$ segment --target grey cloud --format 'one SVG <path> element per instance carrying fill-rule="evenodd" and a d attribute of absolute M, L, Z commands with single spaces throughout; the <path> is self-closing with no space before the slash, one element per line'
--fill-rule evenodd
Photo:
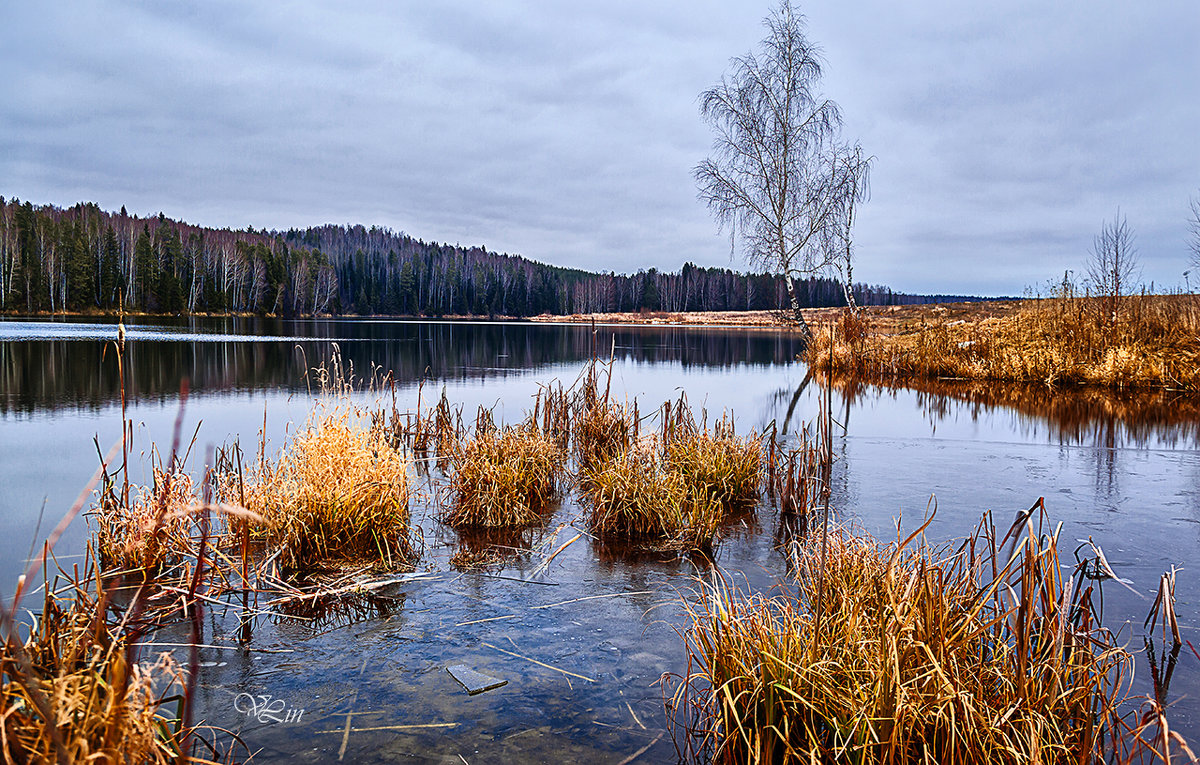
<path fill-rule="evenodd" d="M 148 213 L 159 211 L 209 225 L 300 226 L 333 221 L 388 225 L 425 239 L 477 244 L 564 265 L 629 270 L 641 267 L 678 268 L 682 262 L 739 267 L 696 197 L 690 169 L 707 153 L 711 138 L 698 118 L 696 96 L 761 38 L 766 3 L 693 2 L 475 3 L 250 3 L 249 2 L 17 4 L 0 33 L 0 193 L 62 204 L 87 199 Z M 1179 279 L 1186 199 L 1200 184 L 1195 36 L 1200 14 L 1191 0 L 1144 5 L 1014 3 L 984 7 L 954 2 L 848 4 L 824 0 L 800 4 L 828 58 L 826 89 L 845 108 L 847 132 L 878 157 L 872 200 L 862 211 L 858 236 L 861 278 L 912 291 L 1016 293 L 1080 261 L 1100 223 L 1120 205 L 1138 234 L 1148 279 Z"/>

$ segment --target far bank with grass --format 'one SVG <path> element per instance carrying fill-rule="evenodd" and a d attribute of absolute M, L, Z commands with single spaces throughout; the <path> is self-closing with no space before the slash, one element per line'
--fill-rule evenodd
<path fill-rule="evenodd" d="M 900 383 L 934 379 L 979 380 L 1045 384 L 1053 386 L 1100 386 L 1118 389 L 1155 388 L 1200 393 L 1200 295 L 1144 295 L 1123 298 L 1115 311 L 1106 299 L 1069 296 L 999 304 L 991 303 L 923 307 L 920 311 L 906 308 L 904 320 L 885 309 L 865 311 L 856 317 L 844 312 L 830 331 L 828 321 L 816 334 L 806 353 L 806 362 L 821 370 L 832 365 L 835 375 L 858 378 L 866 382 Z"/>

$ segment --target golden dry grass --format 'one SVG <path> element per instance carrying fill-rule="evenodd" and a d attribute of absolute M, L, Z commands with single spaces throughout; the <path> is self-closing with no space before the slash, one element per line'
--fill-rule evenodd
<path fill-rule="evenodd" d="M 169 472 L 155 467 L 152 486 L 136 487 L 128 505 L 123 503 L 111 483 L 102 494 L 94 514 L 100 559 L 105 568 L 132 571 L 156 570 L 168 562 L 180 560 L 190 556 L 192 547 L 190 538 L 193 521 L 188 509 L 199 502 L 191 476 L 181 470 Z"/>
<path fill-rule="evenodd" d="M 666 464 L 669 470 L 681 477 L 686 488 L 689 502 L 696 504 L 713 502 L 719 505 L 724 513 L 751 507 L 758 499 L 763 481 L 763 451 L 759 439 L 739 439 L 728 429 L 719 429 L 714 433 L 701 432 L 670 440 L 666 446 Z"/>
<path fill-rule="evenodd" d="M 633 426 L 631 413 L 621 405 L 601 400 L 585 404 L 581 415 L 577 418 L 573 431 L 577 469 L 582 477 L 586 477 L 629 448 L 632 438 Z"/>
<path fill-rule="evenodd" d="M 1068 297 L 1026 301 L 1004 314 L 944 321 L 931 312 L 926 320 L 886 334 L 843 320 L 832 342 L 827 332 L 817 332 L 806 353 L 806 360 L 817 369 L 829 366 L 831 355 L 835 373 L 881 382 L 936 378 L 1037 382 L 1052 385 L 1094 385 L 1115 388 L 1158 387 L 1200 391 L 1200 297 L 1184 295 L 1167 296 L 1136 296 L 1123 298 L 1121 311 L 1114 320 L 1100 299 Z"/>
<path fill-rule="evenodd" d="M 823 556 L 819 533 L 795 549 L 795 594 L 743 595 L 718 576 L 689 607 L 692 622 L 686 633 L 690 667 L 671 700 L 679 722 L 687 727 L 686 751 L 718 762 L 995 763 L 1101 763 L 1110 757 L 1122 763 L 1149 751 L 1137 728 L 1119 710 L 1132 658 L 1097 621 L 1099 595 L 1093 568 L 1063 569 L 1057 551 L 1058 531 L 1043 527 L 1044 518 L 1032 516 L 1010 547 L 987 525 L 959 547 L 929 548 L 920 537 L 885 545 L 864 534 L 832 530 Z"/>
<path fill-rule="evenodd" d="M 99 763 L 156 763 L 179 762 L 180 724 L 167 709 L 183 688 L 183 670 L 165 653 L 152 664 L 126 664 L 127 635 L 105 622 L 103 607 L 91 593 L 77 583 L 62 595 L 46 595 L 40 616 L 23 640 L 11 633 L 3 643 L 0 667 L 3 683 L 0 696 L 3 712 L 0 745 L 6 763 L 94 762 Z"/>
<path fill-rule="evenodd" d="M 587 518 L 589 528 L 598 535 L 646 538 L 670 538 L 687 524 L 687 488 L 681 475 L 668 471 L 654 453 L 636 449 L 627 451 L 598 465 L 591 474 L 587 491 L 592 503 Z"/>
<path fill-rule="evenodd" d="M 496 528 L 525 526 L 540 521 L 556 492 L 557 485 L 565 466 L 565 454 L 558 444 L 535 427 L 528 425 L 496 431 L 486 429 L 462 445 L 453 456 L 450 479 L 451 505 L 443 514 L 443 522 L 452 527 Z"/>
<path fill-rule="evenodd" d="M 267 542 L 279 551 L 279 561 L 285 570 L 300 570 L 333 561 L 376 563 L 391 567 L 409 565 L 415 557 L 409 538 L 407 459 L 382 436 L 358 425 L 358 413 L 348 405 L 315 409 L 307 425 L 281 453 L 275 465 L 265 460 L 245 480 L 246 507 L 264 518 Z"/>

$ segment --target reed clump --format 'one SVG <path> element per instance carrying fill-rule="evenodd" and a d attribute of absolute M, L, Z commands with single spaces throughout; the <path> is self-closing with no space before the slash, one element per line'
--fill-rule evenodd
<path fill-rule="evenodd" d="M 152 663 L 128 663 L 128 638 L 125 632 L 105 621 L 104 604 L 82 582 L 45 595 L 41 613 L 24 638 L 7 628 L 0 655 L 0 704 L 4 710 L 0 740 L 4 762 L 119 762 L 162 763 L 192 760 L 180 757 L 183 724 L 169 707 L 179 700 L 185 684 L 183 669 L 166 653 Z"/>
<path fill-rule="evenodd" d="M 540 521 L 556 495 L 559 480 L 565 468 L 565 453 L 558 443 L 536 427 L 527 424 L 501 431 L 486 428 L 459 448 L 453 455 L 450 488 L 453 498 L 450 506 L 443 515 L 443 522 L 452 527 L 496 528 L 525 526 Z"/>
<path fill-rule="evenodd" d="M 622 405 L 606 402 L 598 402 L 585 407 L 575 426 L 574 439 L 577 470 L 585 478 L 628 449 L 631 442 L 633 429 L 630 413 Z"/>
<path fill-rule="evenodd" d="M 759 497 L 764 478 L 762 446 L 760 440 L 738 438 L 733 432 L 732 427 L 727 424 L 713 433 L 703 432 L 694 433 L 667 441 L 665 453 L 667 469 L 681 477 L 686 488 L 689 502 L 695 504 L 715 503 L 726 513 L 752 507 Z"/>
<path fill-rule="evenodd" d="M 335 561 L 380 564 L 389 567 L 408 566 L 416 558 L 409 536 L 407 459 L 382 436 L 356 424 L 357 413 L 348 406 L 316 409 L 305 427 L 281 453 L 275 465 L 263 459 L 245 482 L 245 507 L 264 518 L 263 530 L 269 544 L 277 549 L 279 564 L 286 570 L 296 571 Z"/>
<path fill-rule="evenodd" d="M 688 491 L 681 475 L 667 470 L 656 454 L 634 448 L 608 460 L 592 471 L 587 491 L 592 503 L 587 519 L 589 529 L 598 535 L 646 538 L 670 538 L 687 524 L 686 506 Z"/>
<path fill-rule="evenodd" d="M 928 548 L 919 532 L 889 545 L 842 529 L 814 535 L 794 549 L 794 594 L 742 595 L 719 576 L 689 608 L 692 621 L 685 635 L 690 668 L 673 695 L 672 707 L 687 731 L 685 752 L 717 762 L 996 763 L 1129 761 L 1143 742 L 1118 710 L 1132 658 L 1099 622 L 1099 572 L 1089 558 L 1065 576 L 1057 553 L 1058 529 L 1045 530 L 1043 517 L 1029 517 L 999 540 L 989 521 L 959 547 Z"/>
<path fill-rule="evenodd" d="M 613 401 L 610 396 L 611 370 L 607 372 L 604 391 L 600 391 L 598 367 L 594 361 L 588 368 L 576 397 L 576 415 L 572 430 L 577 472 L 582 479 L 587 480 L 590 474 L 629 448 L 636 436 L 637 416 L 626 407 Z"/>
<path fill-rule="evenodd" d="M 586 486 L 586 493 L 590 501 L 586 519 L 589 529 L 602 538 L 621 538 L 686 549 L 708 548 L 724 514 L 722 504 L 704 493 L 691 491 L 683 473 L 668 468 L 661 456 L 661 448 L 656 442 L 649 446 L 641 442 L 598 467 L 591 473 Z"/>
<path fill-rule="evenodd" d="M 108 570 L 141 571 L 157 570 L 168 563 L 183 560 L 192 555 L 191 533 L 193 520 L 189 509 L 199 504 L 196 488 L 190 475 L 181 470 L 168 471 L 160 466 L 153 469 L 153 482 L 150 486 L 134 487 L 135 495 L 126 503 L 112 481 L 104 487 L 94 513 L 97 535 L 97 545 L 102 565 Z"/>
<path fill-rule="evenodd" d="M 1160 296 L 1142 295 L 1121 298 L 1119 313 L 1110 311 L 1107 299 L 1075 296 L 1068 292 L 1058 297 L 1026 301 L 1006 315 L 946 322 L 935 318 L 900 329 L 891 334 L 839 327 L 832 340 L 828 333 L 817 333 L 806 352 L 806 359 L 813 367 L 825 369 L 832 363 L 834 373 L 882 382 L 940 378 L 1044 383 L 1054 385 L 1095 385 L 1113 388 L 1154 387 L 1200 391 L 1200 299 L 1187 295 Z"/>

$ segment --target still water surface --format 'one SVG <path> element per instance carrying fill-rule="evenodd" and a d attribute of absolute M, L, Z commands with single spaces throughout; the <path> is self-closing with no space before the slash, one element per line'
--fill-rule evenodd
<path fill-rule="evenodd" d="M 646 747 L 646 761 L 673 761 L 659 676 L 682 670 L 679 595 L 702 570 L 688 557 L 632 557 L 579 539 L 556 558 L 537 584 L 522 583 L 546 555 L 577 532 L 559 526 L 579 516 L 579 506 L 568 496 L 546 528 L 526 539 L 536 549 L 493 575 L 457 572 L 448 563 L 460 540 L 419 507 L 413 508 L 425 542 L 419 580 L 393 585 L 367 614 L 333 614 L 319 621 L 259 620 L 250 650 L 205 649 L 200 704 L 205 719 L 239 732 L 260 760 L 468 762 L 493 761 L 617 762 Z M 197 468 L 206 447 L 236 439 L 253 446 L 265 419 L 269 454 L 306 418 L 317 382 L 309 370 L 337 350 L 360 379 L 391 371 L 400 409 L 429 404 L 444 389 L 454 404 L 495 406 L 498 419 L 519 419 L 541 385 L 555 379 L 570 385 L 590 357 L 614 355 L 613 392 L 641 401 L 643 413 L 684 391 L 695 408 L 735 414 L 743 431 L 775 423 L 793 433 L 818 414 L 818 390 L 795 360 L 800 344 L 788 333 L 720 328 L 658 328 L 348 320 L 292 321 L 146 320 L 130 325 L 126 386 L 139 456 L 132 473 L 147 481 L 149 445 L 168 446 L 183 377 L 191 382 L 183 430 L 198 433 L 191 466 Z M 1064 398 L 1037 391 L 959 389 L 913 391 L 841 390 L 833 394 L 837 422 L 834 505 L 840 518 L 889 538 L 899 517 L 913 529 L 932 500 L 939 510 L 929 535 L 937 541 L 967 533 L 986 509 L 1005 520 L 1043 495 L 1065 543 L 1091 536 L 1103 547 L 1115 568 L 1148 596 L 1171 563 L 1189 565 L 1200 540 L 1200 455 L 1194 405 L 1165 396 Z M 105 451 L 120 435 L 119 377 L 110 344 L 117 330 L 106 322 L 0 321 L 0 594 L 8 594 L 31 549 L 68 507 L 98 464 L 96 440 Z M 760 590 L 783 578 L 785 564 L 774 546 L 777 517 L 764 507 L 721 540 L 715 562 Z M 1200 739 L 1200 661 L 1185 647 L 1171 688 L 1173 724 L 1192 739 Z M 1112 585 L 1105 589 L 1107 619 L 1135 649 L 1142 649 L 1141 624 L 1150 602 Z M 509 682 L 500 689 L 469 697 L 444 668 L 462 663 Z M 1191 569 L 1179 574 L 1178 609 L 1188 640 L 1200 622 L 1200 600 Z M 266 696 L 304 714 L 288 723 L 255 718 L 240 695 Z M 76 560 L 86 529 L 79 522 L 58 548 L 63 566 Z M 209 644 L 233 643 L 228 615 L 209 614 Z M 1139 690 L 1149 674 L 1139 655 Z"/>

